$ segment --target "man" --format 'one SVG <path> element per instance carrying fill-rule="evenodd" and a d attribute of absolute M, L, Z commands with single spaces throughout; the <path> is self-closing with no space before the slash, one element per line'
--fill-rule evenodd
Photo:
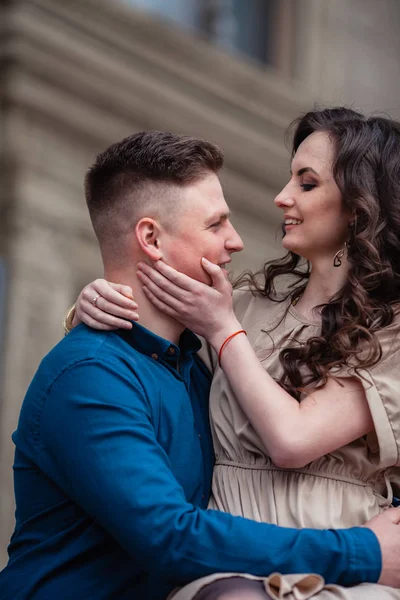
<path fill-rule="evenodd" d="M 16 447 L 15 463 L 16 527 L 9 549 L 10 562 L 0 576 L 1 600 L 46 599 L 164 599 L 173 587 L 214 572 L 249 572 L 260 576 L 273 572 L 312 572 L 325 557 L 322 574 L 327 581 L 351 585 L 365 580 L 400 586 L 399 567 L 400 516 L 396 509 L 376 519 L 369 527 L 338 531 L 294 530 L 263 524 L 215 511 L 206 511 L 213 465 L 207 401 L 211 376 L 196 355 L 201 342 L 179 323 L 157 311 L 142 292 L 136 273 L 136 262 L 164 260 L 193 277 L 208 281 L 199 263 L 202 256 L 221 265 L 228 263 L 233 252 L 242 250 L 243 243 L 231 223 L 217 174 L 223 163 L 221 151 L 206 141 L 156 131 L 133 135 L 103 152 L 86 175 L 86 198 L 93 226 L 99 241 L 106 278 L 135 288 L 140 305 L 141 325 L 135 324 L 131 331 L 98 332 L 81 325 L 58 344 L 42 362 L 26 395 L 14 440 Z"/>

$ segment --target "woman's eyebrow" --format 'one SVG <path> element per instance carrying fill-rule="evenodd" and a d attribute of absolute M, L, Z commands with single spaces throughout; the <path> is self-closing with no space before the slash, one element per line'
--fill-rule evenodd
<path fill-rule="evenodd" d="M 297 172 L 297 176 L 301 176 L 303 174 L 307 172 L 311 172 L 317 175 L 319 174 L 311 167 L 306 167 L 299 169 Z"/>
<path fill-rule="evenodd" d="M 297 172 L 297 176 L 301 176 L 303 174 L 307 172 L 311 172 L 317 175 L 318 175 L 317 171 L 316 171 L 311 167 L 306 167 L 299 169 Z M 293 174 L 291 168 L 290 171 L 290 175 L 292 175 Z"/>

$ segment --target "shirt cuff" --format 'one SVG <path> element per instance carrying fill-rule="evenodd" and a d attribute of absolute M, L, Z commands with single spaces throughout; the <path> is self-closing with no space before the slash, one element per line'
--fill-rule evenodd
<path fill-rule="evenodd" d="M 349 551 L 348 569 L 343 573 L 343 577 L 341 583 L 346 586 L 353 586 L 364 582 L 377 583 L 381 573 L 382 567 L 382 558 L 380 545 L 377 537 L 371 529 L 364 527 L 356 527 L 342 532 L 346 534 Z"/>

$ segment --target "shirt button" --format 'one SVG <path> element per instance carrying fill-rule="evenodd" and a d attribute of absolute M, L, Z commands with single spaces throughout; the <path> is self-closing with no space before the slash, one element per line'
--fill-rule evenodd
<path fill-rule="evenodd" d="M 151 357 L 156 360 L 158 359 L 158 355 L 155 353 L 153 353 L 152 352 Z"/>
<path fill-rule="evenodd" d="M 205 498 L 205 496 L 203 493 L 202 495 L 202 500 L 206 499 Z"/>
<path fill-rule="evenodd" d="M 200 433 L 199 432 L 198 437 L 201 441 L 202 438 Z"/>
<path fill-rule="evenodd" d="M 167 351 L 168 355 L 172 356 L 175 355 L 175 349 L 171 346 L 170 346 Z"/>

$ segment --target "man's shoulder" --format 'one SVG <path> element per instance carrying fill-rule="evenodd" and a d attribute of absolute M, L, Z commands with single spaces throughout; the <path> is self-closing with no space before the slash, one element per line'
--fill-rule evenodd
<path fill-rule="evenodd" d="M 45 406 L 55 406 L 59 404 L 61 396 L 70 408 L 81 403 L 85 404 L 88 398 L 95 397 L 111 404 L 116 404 L 116 398 L 122 404 L 126 403 L 126 399 L 143 400 L 145 393 L 140 374 L 143 369 L 143 355 L 123 339 L 118 331 L 104 332 L 91 330 L 84 325 L 80 325 L 55 345 L 42 360 L 27 390 L 22 407 L 19 430 L 28 424 L 29 428 L 42 412 Z"/>
<path fill-rule="evenodd" d="M 96 331 L 84 325 L 79 325 L 53 347 L 40 363 L 36 376 L 49 385 L 64 372 L 84 363 L 89 364 L 95 362 L 109 367 L 114 361 L 120 368 L 128 362 L 134 363 L 140 360 L 141 354 L 123 340 L 117 331 Z"/>
<path fill-rule="evenodd" d="M 114 331 L 101 331 L 92 329 L 83 324 L 75 328 L 59 342 L 55 345 L 45 358 L 56 361 L 63 362 L 73 360 L 80 361 L 98 357 L 99 360 L 109 357 L 113 355 L 117 356 L 126 354 L 128 350 L 128 345 L 122 340 L 118 330 Z M 131 352 L 136 352 L 133 347 Z"/>

